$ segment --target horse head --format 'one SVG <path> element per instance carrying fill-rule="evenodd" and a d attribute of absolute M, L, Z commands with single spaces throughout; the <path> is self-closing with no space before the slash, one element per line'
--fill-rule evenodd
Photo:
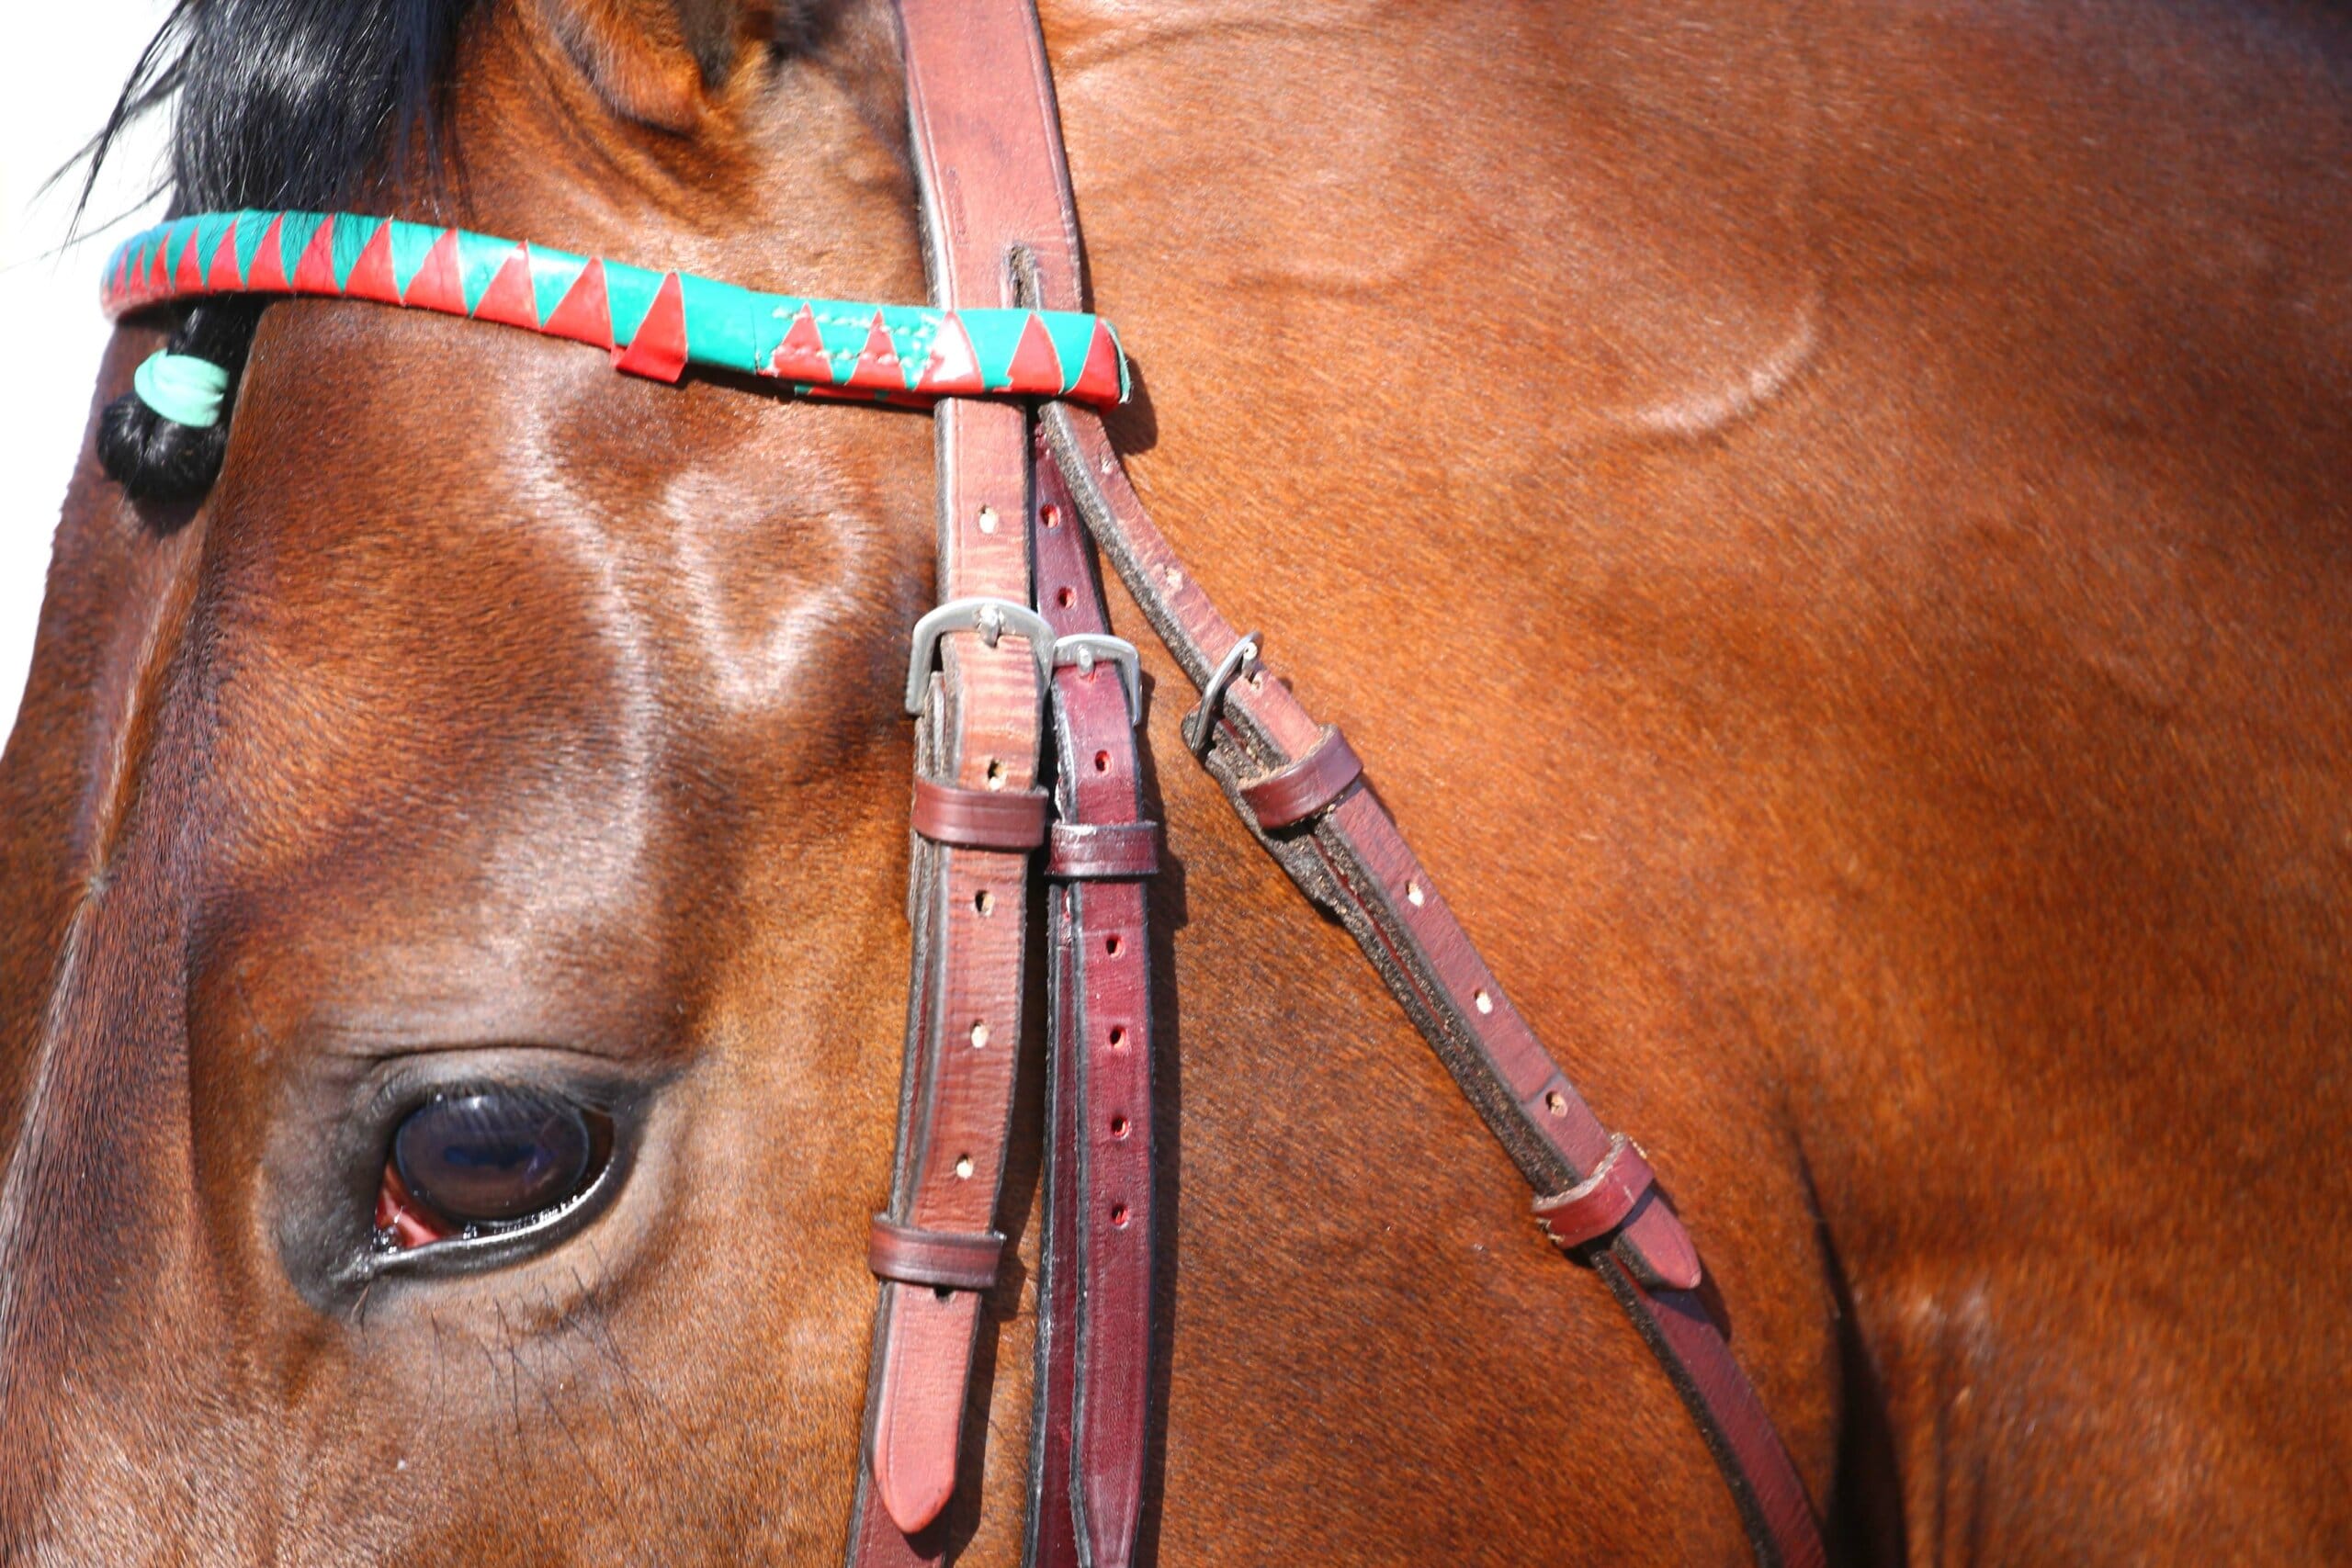
<path fill-rule="evenodd" d="M 885 1482 L 878 1389 L 913 1386 L 948 1461 L 885 1502 L 884 1562 L 1075 1562 L 1025 1494 L 1079 1397 L 1056 1392 L 1060 1148 L 1147 1131 L 1151 1212 L 1128 1344 L 1139 1562 L 1730 1561 L 1817 1561 L 1810 1494 L 1855 1555 L 2341 1557 L 2339 1290 L 2345 874 L 2343 482 L 2341 21 L 2225 7 L 2038 19 L 1687 5 L 1046 6 L 1050 81 L 967 72 L 1035 120 L 1060 115 L 1092 259 L 1148 378 L 1103 423 L 1033 387 L 1056 483 L 1159 637 L 1111 728 L 1209 766 L 1120 774 L 1168 831 L 1092 839 L 1161 917 L 1100 943 L 1148 979 L 1151 1114 L 1068 1131 L 1079 874 L 1044 855 L 1053 941 L 995 939 L 1035 1029 L 995 1031 L 917 987 L 941 910 L 985 922 L 992 892 L 924 869 L 1039 847 L 1047 807 L 1022 777 L 920 777 L 947 720 L 907 725 L 909 642 L 943 596 L 992 658 L 1062 646 L 1042 569 L 1032 608 L 960 591 L 933 530 L 1003 524 L 942 502 L 975 420 L 1035 450 L 1014 402 L 949 401 L 950 415 L 791 395 L 758 366 L 676 369 L 646 323 L 695 276 L 801 299 L 920 301 L 999 195 L 933 178 L 913 14 L 989 63 L 974 18 L 1033 8 L 961 0 L 182 0 L 125 104 L 175 102 L 174 237 L 126 252 L 107 289 L 125 301 L 59 536 L 30 684 L 0 781 L 0 1559 L 39 1561 L 831 1561 Z M 1004 1067 L 999 1238 L 901 1224 L 905 1149 L 945 1032 Z M 618 353 L 343 299 L 164 300 L 267 258 L 297 296 L 404 291 Z M 898 1359 L 879 1301 L 967 1314 L 969 1366 Z M 1102 639 L 1012 665 L 1020 698 L 1093 675 Z M 1080 293 L 1073 220 L 1061 277 L 1023 241 L 997 281 Z M 456 228 L 546 245 L 443 252 Z"/>
<path fill-rule="evenodd" d="M 929 422 L 905 411 L 810 406 L 709 378 L 661 387 L 546 342 L 362 307 L 289 301 L 259 321 L 219 475 L 198 502 L 136 502 L 91 464 L 71 497 L 27 727 L 43 740 L 9 762 L 37 845 L 12 838 L 10 948 L 7 1179 L 0 1215 L 0 1400 L 12 1438 L 0 1483 L 0 1536 L 19 1551 L 138 1556 L 172 1539 L 239 1561 L 356 1548 L 481 1561 L 813 1552 L 838 1535 L 864 1370 L 865 1211 L 887 1167 L 902 1007 L 906 629 L 928 598 Z M 300 145 L 403 65 L 394 32 L 341 62 L 319 54 L 334 7 L 190 7 L 178 173 L 183 202 L 324 204 L 366 187 L 393 211 L 457 201 L 478 225 L 850 299 L 922 298 L 890 37 L 876 15 L 823 15 L 781 42 L 748 7 L 702 7 L 692 38 L 659 7 L 549 5 L 474 14 L 424 92 L 447 95 L 430 166 L 384 144 Z M 395 1135 L 422 1105 L 461 1090 L 484 1123 L 438 1151 L 495 1159 L 475 1209 L 560 1217 L 485 1235 L 478 1256 L 413 1269 L 370 1244 Z M 103 406 L 169 321 L 125 328 L 102 376 Z M 289 104 L 261 78 L 277 62 L 305 73 Z"/>

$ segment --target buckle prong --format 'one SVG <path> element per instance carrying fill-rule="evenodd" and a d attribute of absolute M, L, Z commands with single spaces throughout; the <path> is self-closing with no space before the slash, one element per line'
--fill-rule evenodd
<path fill-rule="evenodd" d="M 910 664 L 904 705 L 909 715 L 920 716 L 941 637 L 955 631 L 974 631 L 992 649 L 1007 632 L 1028 641 L 1035 660 L 1040 695 L 1050 680 L 1054 663 L 1055 639 L 1049 623 L 1029 607 L 1006 600 L 986 597 L 968 597 L 947 602 L 928 612 L 916 623 L 912 635 Z"/>
<path fill-rule="evenodd" d="M 1084 675 L 1091 672 L 1098 660 L 1108 660 L 1116 666 L 1126 697 L 1131 727 L 1142 723 L 1139 658 L 1136 649 L 1125 639 L 1103 634 L 1077 633 L 1060 637 L 1053 646 L 1052 661 L 1056 668 L 1075 666 Z"/>

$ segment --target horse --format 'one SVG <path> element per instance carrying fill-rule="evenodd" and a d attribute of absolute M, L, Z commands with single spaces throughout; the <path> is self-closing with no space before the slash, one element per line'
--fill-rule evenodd
<path fill-rule="evenodd" d="M 2346 951 L 2352 891 L 2352 382 L 2347 22 L 2322 6 L 1042 6 L 1096 307 L 1122 328 L 1136 385 L 1107 427 L 1187 566 L 1347 733 L 1466 927 L 1596 1107 L 1638 1136 L 1705 1254 L 1716 1309 L 1843 1562 L 2324 1562 L 2347 1556 Z M 795 399 L 719 374 L 634 380 L 560 343 L 358 302 L 135 314 L 107 352 L 0 790 L 0 1558 L 10 1562 L 812 1562 L 837 1559 L 852 1508 L 874 1295 L 865 1236 L 888 1189 L 907 964 L 906 639 L 933 592 L 932 421 L 911 410 Z M 1337 925 L 1316 918 L 1183 757 L 1182 673 L 1146 649 L 1147 801 L 1167 836 L 1152 946 L 1159 1336 L 1141 1561 L 1172 1564 L 1745 1561 L 1748 1546 L 1710 1454 L 1625 1319 L 1526 1222 L 1513 1171 Z M 446 221 L 828 299 L 925 298 L 897 30 L 882 0 L 181 1 L 117 117 L 174 101 L 177 208 L 336 208 Z M 405 1116 L 425 1097 L 495 1083 L 602 1109 L 564 1124 L 617 1174 L 581 1223 L 477 1270 L 351 1286 Z M 1028 1040 L 1001 1218 L 1013 1258 L 987 1298 L 945 1551 L 974 1568 L 1022 1560 L 1043 1095 Z M 204 449 L 100 454 L 136 367 L 161 344 L 222 343 L 240 366 L 231 420 Z"/>

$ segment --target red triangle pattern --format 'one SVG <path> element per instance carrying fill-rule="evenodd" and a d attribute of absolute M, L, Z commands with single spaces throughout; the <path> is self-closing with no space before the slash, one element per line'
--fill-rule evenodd
<path fill-rule="evenodd" d="M 930 357 L 918 385 L 921 391 L 943 395 L 980 394 L 987 389 L 967 334 L 956 315 L 946 314 L 933 341 Z"/>
<path fill-rule="evenodd" d="M 213 254 L 208 279 L 208 288 L 214 292 L 233 292 L 243 288 L 236 268 L 237 244 L 236 224 L 233 220 L 225 231 Z"/>
<path fill-rule="evenodd" d="M 288 287 L 282 258 L 282 220 L 273 217 L 251 264 L 246 287 L 251 291 L 285 292 Z"/>
<path fill-rule="evenodd" d="M 401 302 L 393 271 L 389 222 L 379 224 L 358 257 L 345 286 L 345 292 L 353 297 L 390 304 Z"/>
<path fill-rule="evenodd" d="M 809 306 L 804 303 L 794 318 L 786 334 L 771 357 L 770 374 L 789 380 L 826 386 L 832 381 L 830 359 Z"/>
<path fill-rule="evenodd" d="M 455 231 L 444 231 L 429 251 L 418 271 L 412 278 L 403 304 L 460 316 L 466 315 L 461 279 L 458 266 L 458 242 Z"/>
<path fill-rule="evenodd" d="M 299 294 L 336 294 L 334 284 L 334 222 L 321 223 L 294 266 L 294 290 Z"/>
<path fill-rule="evenodd" d="M 198 252 L 200 235 L 191 232 L 180 254 L 175 288 L 183 292 L 198 294 L 204 291 L 204 277 Z"/>
<path fill-rule="evenodd" d="M 666 274 L 653 301 L 628 347 L 615 352 L 614 364 L 621 371 L 674 384 L 682 374 L 689 357 L 681 281 L 675 271 Z"/>
<path fill-rule="evenodd" d="M 1062 375 L 1057 355 L 1041 320 L 1033 312 L 1028 319 L 1009 367 L 1010 391 L 1059 396 L 1062 385 Z"/>
<path fill-rule="evenodd" d="M 917 406 L 933 398 L 1008 391 L 1108 406 L 1120 400 L 1125 363 L 1106 323 L 1094 322 L 1083 366 L 1065 390 L 1066 372 L 1052 335 L 1033 311 L 1023 324 L 1000 389 L 986 386 L 968 333 L 954 311 L 942 312 L 913 393 L 907 390 L 908 361 L 901 358 L 883 311 L 875 310 L 853 368 L 841 376 L 808 302 L 800 305 L 763 373 L 825 389 L 865 389 Z M 396 283 L 390 222 L 379 221 L 342 286 L 334 282 L 334 223 L 318 224 L 288 278 L 284 262 L 282 220 L 273 215 L 242 279 L 238 276 L 238 222 L 226 223 L 207 260 L 192 234 L 172 265 L 168 245 L 154 245 L 144 266 L 134 266 L 129 248 L 117 261 L 107 288 L 109 309 L 119 312 L 154 299 L 233 292 L 342 295 L 456 314 L 464 314 L 463 252 L 455 231 L 439 231 L 402 296 Z M 665 273 L 644 321 L 626 349 L 616 346 L 605 265 L 590 258 L 544 323 L 539 321 L 529 245 L 518 243 L 505 254 L 472 316 L 606 348 L 619 370 L 670 383 L 681 378 L 689 355 L 680 274 Z"/>
<path fill-rule="evenodd" d="M 881 312 L 877 310 L 870 321 L 867 338 L 848 380 L 854 386 L 881 389 L 904 389 L 904 378 L 896 351 Z"/>
<path fill-rule="evenodd" d="M 534 289 L 528 262 L 526 244 L 518 244 L 506 262 L 503 264 L 474 310 L 474 318 L 535 330 L 538 327 Z"/>
<path fill-rule="evenodd" d="M 541 328 L 546 333 L 609 349 L 614 347 L 611 316 L 601 258 L 591 258 Z"/>
<path fill-rule="evenodd" d="M 1095 324 L 1086 361 L 1078 379 L 1067 394 L 1072 400 L 1098 405 L 1115 404 L 1120 398 L 1121 382 L 1119 352 L 1107 326 L 1099 321 Z"/>
<path fill-rule="evenodd" d="M 333 296 L 338 293 L 333 263 L 333 237 L 335 224 L 330 220 L 320 224 L 299 260 L 291 284 L 296 292 Z"/>

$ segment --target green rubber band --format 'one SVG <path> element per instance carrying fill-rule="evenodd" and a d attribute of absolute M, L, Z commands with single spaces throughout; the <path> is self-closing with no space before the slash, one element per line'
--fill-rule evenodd
<path fill-rule="evenodd" d="M 159 351 L 141 363 L 134 372 L 133 384 L 138 398 L 162 417 L 186 426 L 202 429 L 217 425 L 232 380 L 225 367 L 199 357 Z"/>

